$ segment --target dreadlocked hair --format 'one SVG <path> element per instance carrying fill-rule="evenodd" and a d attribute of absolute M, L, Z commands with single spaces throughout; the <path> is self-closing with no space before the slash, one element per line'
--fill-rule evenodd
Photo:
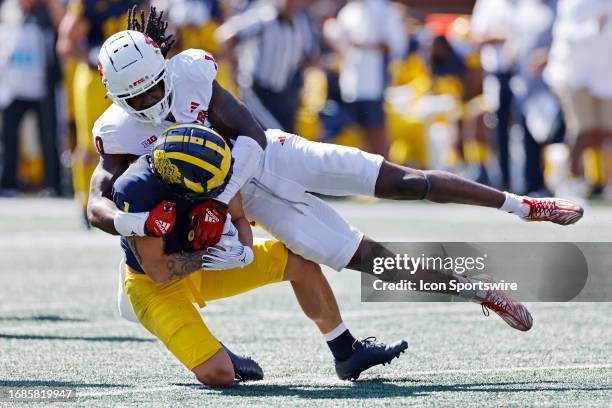
<path fill-rule="evenodd" d="M 175 41 L 172 35 L 166 36 L 166 30 L 168 26 L 168 22 L 164 21 L 163 18 L 164 11 L 158 13 L 155 7 L 150 7 L 148 18 L 145 24 L 145 13 L 142 9 L 140 12 L 140 16 L 138 16 L 138 6 L 135 5 L 128 10 L 128 22 L 127 29 L 129 30 L 138 31 L 148 36 L 159 45 L 162 54 L 165 58 Z"/>

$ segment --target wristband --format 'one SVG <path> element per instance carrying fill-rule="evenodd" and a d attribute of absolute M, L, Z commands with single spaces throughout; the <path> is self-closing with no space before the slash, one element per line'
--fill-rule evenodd
<path fill-rule="evenodd" d="M 223 192 L 214 199 L 228 205 L 229 202 L 254 174 L 259 169 L 260 163 L 263 157 L 263 149 L 254 139 L 247 136 L 239 136 L 236 141 L 232 149 L 232 157 L 234 161 L 232 174 Z"/>
<path fill-rule="evenodd" d="M 130 213 L 119 211 L 118 210 L 114 217 L 114 227 L 121 236 L 146 236 L 145 228 L 145 224 L 150 212 Z"/>

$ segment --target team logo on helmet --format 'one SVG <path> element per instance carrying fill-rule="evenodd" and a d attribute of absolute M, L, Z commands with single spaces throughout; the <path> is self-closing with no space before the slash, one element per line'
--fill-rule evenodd
<path fill-rule="evenodd" d="M 169 184 L 181 184 L 181 174 L 178 167 L 168 158 L 165 151 L 161 150 L 154 150 L 153 154 L 153 158 L 155 165 L 155 170 L 158 175 L 163 179 L 163 181 Z"/>

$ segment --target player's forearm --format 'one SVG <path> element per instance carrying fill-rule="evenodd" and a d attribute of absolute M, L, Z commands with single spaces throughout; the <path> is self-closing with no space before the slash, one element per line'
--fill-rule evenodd
<path fill-rule="evenodd" d="M 164 256 L 166 261 L 163 264 L 163 271 L 166 278 L 165 280 L 179 279 L 189 275 L 194 272 L 202 269 L 202 256 L 206 254 L 206 250 L 200 250 L 202 251 L 190 252 L 192 253 L 184 252 Z"/>
<path fill-rule="evenodd" d="M 135 231 L 139 235 L 144 235 L 144 223 L 146 220 L 146 215 L 143 220 L 142 214 L 138 219 L 133 220 L 134 216 L 130 216 L 128 222 L 120 222 L 118 225 L 116 218 L 120 212 L 115 204 L 111 199 L 113 186 L 118 177 L 128 168 L 131 156 L 125 155 L 101 155 L 99 164 L 96 167 L 91 178 L 87 211 L 87 216 L 89 221 L 93 226 L 113 235 L 133 235 Z M 142 224 L 142 228 L 137 227 Z"/>
<path fill-rule="evenodd" d="M 251 226 L 248 221 L 245 217 L 242 217 L 237 219 L 233 219 L 233 223 L 238 231 L 238 236 L 240 241 L 243 245 L 248 246 L 252 248 L 253 244 L 253 236 Z"/>
<path fill-rule="evenodd" d="M 213 93 L 210 104 L 209 120 L 213 126 L 226 136 L 236 138 L 232 151 L 232 156 L 234 160 L 233 173 L 223 193 L 218 196 L 217 200 L 227 205 L 239 190 L 255 173 L 259 168 L 267 142 L 266 134 L 246 107 L 215 81 L 213 85 Z"/>
<path fill-rule="evenodd" d="M 143 270 L 154 282 L 162 282 L 174 279 L 179 279 L 188 275 L 198 270 L 202 269 L 202 256 L 206 254 L 206 250 L 191 252 L 183 252 L 172 254 L 163 254 L 163 248 L 164 244 L 162 238 L 146 237 L 128 237 L 128 245 L 132 253 Z"/>
<path fill-rule="evenodd" d="M 212 126 L 225 136 L 235 138 L 242 135 L 251 138 L 258 143 L 263 151 L 267 145 L 267 139 L 264 130 L 255 119 L 247 107 L 221 86 L 215 81 L 213 84 L 213 93 L 210 104 L 209 120 Z"/>
<path fill-rule="evenodd" d="M 87 216 L 91 225 L 107 233 L 114 235 L 120 235 L 116 229 L 114 222 L 115 217 L 118 211 L 116 205 L 108 198 L 101 196 L 90 196 L 87 208 Z"/>
<path fill-rule="evenodd" d="M 264 131 L 261 127 L 256 121 L 249 111 L 243 105 L 243 109 L 247 114 L 248 120 L 246 120 L 238 126 L 238 134 L 246 136 L 251 138 L 256 141 L 263 151 L 267 146 L 267 139 Z"/>

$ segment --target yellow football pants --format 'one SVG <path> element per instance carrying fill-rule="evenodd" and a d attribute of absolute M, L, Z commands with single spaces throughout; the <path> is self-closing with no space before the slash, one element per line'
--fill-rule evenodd
<path fill-rule="evenodd" d="M 163 282 L 154 282 L 146 274 L 136 273 L 126 266 L 125 289 L 135 314 L 143 326 L 162 341 L 169 351 L 190 370 L 205 362 L 221 348 L 219 341 L 212 335 L 193 304 L 197 303 L 202 307 L 206 301 L 234 296 L 252 289 L 283 280 L 288 254 L 286 247 L 280 241 L 257 239 L 253 245 L 254 261 L 243 269 L 237 268 L 229 270 L 217 271 L 200 270 L 182 279 Z"/>

